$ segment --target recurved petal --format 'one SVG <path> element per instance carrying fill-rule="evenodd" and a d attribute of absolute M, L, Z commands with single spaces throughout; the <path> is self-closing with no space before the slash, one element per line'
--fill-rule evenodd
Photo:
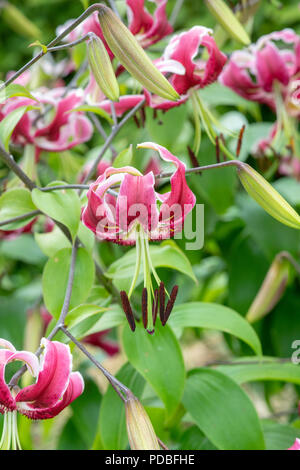
<path fill-rule="evenodd" d="M 268 92 L 272 91 L 273 84 L 275 80 L 280 82 L 286 86 L 289 82 L 289 72 L 284 60 L 276 46 L 270 42 L 261 50 L 257 51 L 256 62 L 257 67 L 258 81 L 264 90 Z"/>
<path fill-rule="evenodd" d="M 68 385 L 72 366 L 72 358 L 69 347 L 62 343 L 54 341 L 50 341 L 45 338 L 42 338 L 41 345 L 44 349 L 40 362 L 40 369 L 37 381 L 35 384 L 27 386 L 18 393 L 16 397 L 16 402 L 32 402 L 32 406 L 39 408 L 53 407 L 63 395 Z"/>
<path fill-rule="evenodd" d="M 185 176 L 185 164 L 179 160 L 176 156 L 172 155 L 166 148 L 155 143 L 150 142 L 146 142 L 138 145 L 138 148 L 150 148 L 157 151 L 162 159 L 166 161 L 171 162 L 176 165 L 177 170 L 175 171 L 170 180 L 171 186 L 171 192 L 159 196 L 164 203 L 162 207 L 169 206 L 175 208 L 174 222 L 174 231 L 176 228 L 176 224 L 180 225 L 189 211 L 190 213 L 196 202 L 196 198 L 195 196 L 187 184 Z M 160 217 L 160 221 L 164 223 L 164 213 L 161 209 Z"/>
<path fill-rule="evenodd" d="M 15 401 L 11 394 L 10 390 L 5 380 L 5 369 L 7 362 L 8 364 L 9 359 L 14 353 L 8 349 L 0 350 L 0 411 L 1 413 L 7 410 L 14 410 L 16 407 Z"/>
<path fill-rule="evenodd" d="M 68 385 L 63 395 L 53 406 L 41 408 L 37 403 L 17 403 L 17 408 L 20 413 L 25 415 L 31 419 L 48 419 L 52 418 L 56 416 L 65 408 L 70 404 L 79 396 L 83 393 L 84 387 L 84 382 L 82 377 L 79 372 L 74 372 L 70 374 Z"/>

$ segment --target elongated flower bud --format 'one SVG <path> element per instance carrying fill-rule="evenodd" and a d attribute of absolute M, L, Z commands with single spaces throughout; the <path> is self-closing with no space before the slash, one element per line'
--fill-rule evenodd
<path fill-rule="evenodd" d="M 119 88 L 118 84 L 109 56 L 105 47 L 102 41 L 99 37 L 92 33 L 88 41 L 87 46 L 88 59 L 91 71 L 94 77 L 97 84 L 106 97 L 113 101 L 119 101 Z"/>
<path fill-rule="evenodd" d="M 139 401 L 136 397 L 132 395 L 128 399 L 125 404 L 126 418 L 126 422 L 129 441 L 130 447 L 133 450 L 158 450 L 160 449 L 153 427 L 149 418 L 146 412 L 143 407 Z"/>
<path fill-rule="evenodd" d="M 106 40 L 111 50 L 121 63 L 135 79 L 136 79 L 146 88 L 150 91 L 168 100 L 175 101 L 180 97 L 168 81 L 155 66 L 129 30 L 115 14 L 112 10 L 103 5 L 99 14 L 99 20 L 105 40 Z"/>
<path fill-rule="evenodd" d="M 245 45 L 249 45 L 251 41 L 248 35 L 243 27 L 237 18 L 231 10 L 226 4 L 223 0 L 204 0 L 206 5 L 210 12 L 216 19 L 220 24 L 232 38 Z"/>
<path fill-rule="evenodd" d="M 269 269 L 261 287 L 253 302 L 250 307 L 246 317 L 248 321 L 252 323 L 257 321 L 270 312 L 280 299 L 287 285 L 289 274 L 289 261 L 279 254 L 275 258 Z"/>
<path fill-rule="evenodd" d="M 240 180 L 248 194 L 267 212 L 273 217 L 282 223 L 293 228 L 300 229 L 300 217 L 298 214 L 288 203 L 264 178 L 250 166 L 244 163 L 240 163 L 238 166 L 238 173 Z"/>

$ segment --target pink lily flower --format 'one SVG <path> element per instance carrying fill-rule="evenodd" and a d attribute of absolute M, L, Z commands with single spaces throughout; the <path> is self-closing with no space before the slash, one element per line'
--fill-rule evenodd
<path fill-rule="evenodd" d="M 221 83 L 230 88 L 245 99 L 265 104 L 275 111 L 275 92 L 274 85 L 277 84 L 286 108 L 292 116 L 300 116 L 300 105 L 296 106 L 292 96 L 295 91 L 295 82 L 298 83 L 298 77 L 300 69 L 300 37 L 291 29 L 285 29 L 261 37 L 256 44 L 251 45 L 248 49 L 234 52 L 220 77 Z M 285 47 L 281 48 L 277 47 L 279 42 L 284 43 Z"/>
<path fill-rule="evenodd" d="M 94 232 L 99 240 L 107 240 L 126 245 L 135 245 L 137 235 L 136 230 L 140 225 L 150 241 L 156 241 L 169 238 L 182 229 L 182 225 L 187 213 L 191 211 L 195 204 L 196 200 L 194 195 L 187 185 L 185 177 L 185 164 L 163 147 L 154 143 L 148 142 L 139 145 L 140 148 L 150 148 L 157 151 L 162 159 L 175 164 L 176 170 L 171 179 L 171 191 L 164 194 L 157 193 L 154 189 L 155 179 L 152 170 L 144 176 L 135 168 L 131 167 L 115 168 L 109 167 L 95 182 L 91 184 L 87 194 L 88 202 L 82 213 L 82 222 Z M 120 183 L 120 189 L 116 198 L 109 193 L 110 187 Z M 170 208 L 175 209 L 175 216 L 170 216 Z M 158 202 L 163 202 L 159 210 L 157 206 Z"/>
<path fill-rule="evenodd" d="M 288 450 L 300 450 L 300 439 L 298 438 L 297 437 L 294 443 Z"/>
<path fill-rule="evenodd" d="M 152 170 L 144 175 L 135 168 L 130 166 L 119 168 L 110 167 L 91 184 L 87 193 L 88 202 L 82 213 L 82 221 L 96 236 L 100 240 L 105 240 L 124 245 L 136 245 L 136 263 L 130 288 L 128 294 L 124 290 L 120 293 L 124 310 L 131 328 L 134 332 L 135 324 L 129 301 L 139 276 L 141 261 L 143 262 L 144 285 L 142 306 L 144 327 L 153 335 L 156 317 L 154 305 L 157 305 L 157 294 L 152 285 L 152 273 L 158 286 L 164 291 L 165 289 L 152 263 L 149 245 L 149 241 L 158 241 L 170 238 L 182 230 L 185 217 L 193 208 L 196 202 L 195 196 L 188 186 L 185 177 L 185 164 L 163 147 L 154 143 L 146 142 L 137 146 L 141 148 L 148 148 L 156 151 L 163 160 L 174 164 L 176 169 L 170 180 L 171 186 L 171 191 L 161 194 L 155 191 L 155 177 Z M 178 288 L 176 285 L 172 290 L 165 320 L 167 320 L 176 298 Z M 111 189 L 119 186 L 118 193 Z M 161 307 L 164 311 L 164 301 Z"/>
<path fill-rule="evenodd" d="M 146 48 L 156 43 L 166 36 L 173 32 L 173 28 L 167 19 L 166 10 L 167 0 L 154 0 L 157 6 L 153 16 L 152 17 L 144 6 L 145 0 L 126 0 L 127 7 L 128 25 L 129 30 L 134 34 L 142 47 Z"/>
<path fill-rule="evenodd" d="M 17 351 L 9 341 L 0 338 L 0 346 L 4 349 L 0 349 L 0 411 L 4 416 L 4 424 L 2 437 L 0 443 L 0 449 L 21 448 L 17 427 L 17 411 L 31 419 L 49 419 L 57 415 L 83 392 L 84 384 L 81 374 L 77 372 L 71 372 L 72 366 L 72 358 L 69 347 L 61 343 L 42 338 L 41 345 L 43 351 L 40 361 L 34 353 L 26 351 Z M 5 381 L 5 371 L 6 365 L 16 360 L 24 362 L 32 376 L 37 378 L 37 382 L 22 389 L 16 386 L 11 389 Z"/>
<path fill-rule="evenodd" d="M 166 8 L 167 0 L 154 0 L 157 6 L 153 16 L 148 12 L 144 5 L 145 1 L 143 0 L 126 0 L 127 7 L 128 25 L 129 29 L 139 42 L 142 47 L 146 48 L 158 42 L 167 35 L 172 33 L 173 29 L 166 16 Z M 101 38 L 111 59 L 113 59 L 114 55 L 107 44 L 104 38 L 98 19 L 98 13 L 96 11 L 90 16 L 80 25 L 71 32 L 65 39 L 66 42 L 70 42 L 74 41 L 90 32 L 92 32 Z M 74 20 L 70 20 L 63 25 L 57 28 L 57 34 L 61 34 Z"/>
<path fill-rule="evenodd" d="M 202 26 L 196 26 L 188 31 L 173 36 L 170 42 L 166 48 L 161 59 L 157 60 L 155 64 L 161 72 L 169 76 L 169 81 L 177 92 L 181 95 L 181 99 L 176 102 L 170 102 L 150 93 L 145 89 L 145 93 L 148 105 L 154 108 L 166 110 L 183 103 L 188 100 L 190 90 L 203 88 L 217 80 L 223 68 L 227 58 L 218 48 L 214 40 L 211 36 L 212 30 Z M 208 55 L 208 59 L 195 59 L 201 46 L 207 49 Z"/>
<path fill-rule="evenodd" d="M 42 105 L 51 105 L 54 109 L 54 115 L 50 123 L 45 122 L 48 116 L 37 119 L 39 115 L 33 110 L 29 111 L 22 117 L 14 130 L 12 137 L 12 141 L 17 144 L 22 145 L 30 144 L 35 145 L 37 158 L 41 151 L 61 152 L 87 141 L 91 138 L 93 131 L 92 125 L 88 118 L 81 112 L 70 112 L 76 107 L 83 103 L 82 96 L 76 92 L 71 92 L 64 97 L 65 88 L 56 88 L 52 90 L 41 90 L 34 93 L 34 95 Z M 33 99 L 17 97 L 8 99 L 1 110 L 0 120 L 14 110 L 22 106 L 38 105 Z"/>

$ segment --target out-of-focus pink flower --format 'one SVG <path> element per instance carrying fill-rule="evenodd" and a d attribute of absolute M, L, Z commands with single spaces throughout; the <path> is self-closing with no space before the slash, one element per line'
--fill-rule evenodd
<path fill-rule="evenodd" d="M 92 125 L 88 118 L 81 112 L 70 112 L 76 107 L 80 105 L 83 101 L 82 96 L 76 92 L 71 92 L 64 96 L 65 88 L 56 88 L 52 90 L 44 89 L 33 93 L 39 104 L 44 105 L 52 106 L 54 111 L 52 119 L 47 123 L 47 119 L 50 113 L 40 118 L 35 109 L 25 113 L 16 126 L 12 135 L 12 142 L 20 145 L 31 144 L 36 147 L 37 158 L 41 150 L 59 152 L 69 149 L 79 144 L 87 141 L 91 138 L 93 131 Z M 37 105 L 37 102 L 28 98 L 17 97 L 13 98 L 9 98 L 2 108 L 0 119 L 2 119 L 14 110 L 22 106 Z"/>
<path fill-rule="evenodd" d="M 120 351 L 118 344 L 106 338 L 106 337 L 109 332 L 109 330 L 105 330 L 103 331 L 94 333 L 90 335 L 84 337 L 82 341 L 87 344 L 89 344 L 97 347 L 105 351 L 109 356 L 113 356 L 114 355 Z"/>
<path fill-rule="evenodd" d="M 157 151 L 162 159 L 175 164 L 176 170 L 171 179 L 171 191 L 162 195 L 154 191 L 155 179 L 152 171 L 144 176 L 135 168 L 131 167 L 116 168 L 110 167 L 91 185 L 87 194 L 88 202 L 82 213 L 82 220 L 85 225 L 96 234 L 97 238 L 101 240 L 107 240 L 122 244 L 131 245 L 135 244 L 138 230 L 143 230 L 149 240 L 155 241 L 172 237 L 177 232 L 182 230 L 184 220 L 187 214 L 194 207 L 196 200 L 194 195 L 186 183 L 185 174 L 185 165 L 165 148 L 154 143 L 147 142 L 138 146 L 142 148 L 150 148 Z M 117 197 L 109 193 L 110 187 L 117 184 L 121 184 Z M 157 203 L 161 203 L 159 209 Z"/>
<path fill-rule="evenodd" d="M 283 155 L 277 154 L 277 156 L 280 160 L 278 170 L 279 174 L 287 176 L 291 176 L 300 181 L 300 159 L 290 153 Z M 266 138 L 260 140 L 255 149 L 253 149 L 255 154 L 259 156 L 266 156 L 269 154 L 273 154 L 274 152 L 272 145 L 274 141 L 276 134 L 278 131 L 278 125 L 276 121 L 274 125 L 273 125 L 269 134 Z M 284 150 L 288 153 L 286 149 Z"/>
<path fill-rule="evenodd" d="M 275 101 L 274 84 L 277 83 L 280 89 L 285 104 L 291 115 L 300 115 L 300 106 L 295 106 L 292 95 L 295 91 L 295 81 L 298 82 L 298 77 L 300 69 L 300 37 L 291 29 L 285 29 L 261 37 L 256 43 L 241 51 L 234 52 L 220 77 L 221 83 L 230 88 L 244 98 L 253 101 L 266 104 L 270 107 L 275 110 Z M 281 42 L 284 44 L 284 48 L 280 47 Z"/>
<path fill-rule="evenodd" d="M 0 447 L 9 448 L 12 446 L 20 447 L 17 429 L 16 413 L 17 411 L 31 419 L 47 419 L 55 417 L 58 414 L 81 394 L 84 388 L 84 383 L 80 372 L 71 372 L 72 368 L 72 358 L 69 347 L 60 342 L 50 341 L 45 338 L 41 339 L 41 346 L 43 350 L 40 360 L 33 353 L 26 351 L 17 351 L 11 343 L 0 338 L 0 346 L 4 349 L 0 349 L 0 412 L 5 415 L 3 431 Z M 15 387 L 11 390 L 5 380 L 5 369 L 8 364 L 16 360 L 24 362 L 32 376 L 37 378 L 37 382 L 22 389 Z"/>
<path fill-rule="evenodd" d="M 23 227 L 13 230 L 0 230 L 0 240 L 12 240 L 24 233 L 30 233 L 32 232 L 32 228 L 36 221 L 36 219 L 34 219 L 29 223 L 27 224 Z"/>
<path fill-rule="evenodd" d="M 166 10 L 167 0 L 154 0 L 157 6 L 153 16 L 149 14 L 144 5 L 146 1 L 142 0 L 126 0 L 128 20 L 128 28 L 136 37 L 142 47 L 146 48 L 156 43 L 166 36 L 173 32 L 173 28 L 167 19 Z"/>
<path fill-rule="evenodd" d="M 147 102 L 151 107 L 159 109 L 168 109 L 181 104 L 187 100 L 189 90 L 203 88 L 217 80 L 222 70 L 227 59 L 225 55 L 219 50 L 214 40 L 211 36 L 212 30 L 202 26 L 196 26 L 188 31 L 174 36 L 166 48 L 162 58 L 155 62 L 158 69 L 169 77 L 169 81 L 177 92 L 181 95 L 181 99 L 176 102 L 171 102 L 149 93 L 146 89 L 145 92 Z M 201 47 L 206 49 L 208 54 L 208 59 L 197 58 Z"/>
<path fill-rule="evenodd" d="M 296 438 L 295 442 L 294 443 L 288 450 L 300 450 L 300 439 Z"/>
<path fill-rule="evenodd" d="M 154 0 L 156 7 L 153 17 L 146 9 L 144 0 L 126 0 L 127 7 L 128 25 L 129 29 L 139 42 L 142 47 L 146 48 L 156 43 L 166 36 L 172 33 L 173 29 L 167 18 L 166 9 L 167 0 Z M 98 19 L 98 12 L 95 12 L 90 16 L 80 25 L 71 32 L 64 40 L 68 42 L 74 41 L 90 32 L 92 32 L 101 38 L 106 48 L 111 59 L 115 57 L 106 42 L 103 35 Z M 57 28 L 57 34 L 61 34 L 74 20 L 69 20 L 65 24 Z"/>
<path fill-rule="evenodd" d="M 91 73 L 89 83 L 85 90 L 85 95 L 87 103 L 101 108 L 109 114 L 111 114 L 111 101 L 107 99 L 100 89 Z M 132 109 L 144 99 L 144 94 L 134 94 L 132 95 L 126 95 L 120 96 L 119 101 L 114 103 L 115 112 L 118 117 L 122 116 L 127 111 Z"/>

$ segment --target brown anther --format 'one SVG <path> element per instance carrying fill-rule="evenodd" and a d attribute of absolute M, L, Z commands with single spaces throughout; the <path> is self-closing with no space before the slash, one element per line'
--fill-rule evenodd
<path fill-rule="evenodd" d="M 134 316 L 132 311 L 129 299 L 126 292 L 125 291 L 121 291 L 120 294 L 123 310 L 125 314 L 129 325 L 132 331 L 134 332 L 136 327 Z"/>
<path fill-rule="evenodd" d="M 164 320 L 165 306 L 165 288 L 163 282 L 161 282 L 159 288 L 159 294 L 160 312 L 160 318 L 162 324 Z"/>
<path fill-rule="evenodd" d="M 187 146 L 187 148 L 189 156 L 190 159 L 193 167 L 195 168 L 200 166 L 196 156 L 192 149 L 191 150 L 190 146 Z"/>
<path fill-rule="evenodd" d="M 236 154 L 237 158 L 240 154 L 242 143 L 244 133 L 245 129 L 245 127 L 247 126 L 243 125 L 240 131 L 238 140 L 236 152 Z"/>
<path fill-rule="evenodd" d="M 140 123 L 136 115 L 134 115 L 133 118 L 135 123 L 138 129 L 139 127 L 140 129 Z"/>
<path fill-rule="evenodd" d="M 166 324 L 173 308 L 177 295 L 178 291 L 178 287 L 179 286 L 175 285 L 172 290 L 169 301 L 168 301 L 164 314 L 164 319 L 162 323 L 163 327 Z"/>
<path fill-rule="evenodd" d="M 146 118 L 145 107 L 143 106 L 140 110 L 141 123 L 142 127 L 145 127 Z"/>
<path fill-rule="evenodd" d="M 145 287 L 144 286 L 142 293 L 142 316 L 143 324 L 145 329 L 147 328 L 148 316 L 147 300 L 148 300 L 147 288 Z"/>

